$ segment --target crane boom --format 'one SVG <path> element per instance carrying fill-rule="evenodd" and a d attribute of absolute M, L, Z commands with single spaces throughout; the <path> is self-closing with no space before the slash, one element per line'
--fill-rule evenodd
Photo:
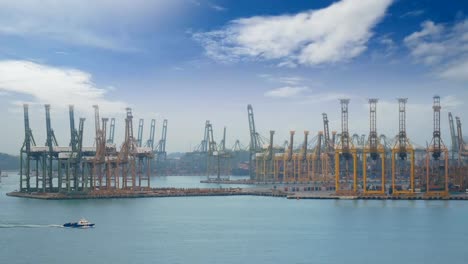
<path fill-rule="evenodd" d="M 108 140 L 107 138 L 107 143 L 113 144 L 114 142 L 115 126 L 115 118 L 111 118 L 110 120 L 109 135 Z"/>
<path fill-rule="evenodd" d="M 155 130 L 156 120 L 154 119 L 151 120 L 150 129 L 149 138 L 146 143 L 146 147 L 148 147 L 154 150 L 154 146 Z"/>
<path fill-rule="evenodd" d="M 332 149 L 332 142 L 330 141 L 329 124 L 328 118 L 326 113 L 322 113 L 324 129 L 324 142 L 326 149 L 326 151 L 331 151 Z"/>
<path fill-rule="evenodd" d="M 464 142 L 462 132 L 462 126 L 461 121 L 459 117 L 456 117 L 457 130 L 458 142 L 458 149 L 459 153 L 463 152 L 464 144 Z"/>
<path fill-rule="evenodd" d="M 257 138 L 257 134 L 255 126 L 254 115 L 252 106 L 249 104 L 247 108 L 248 112 L 249 127 L 250 133 L 250 147 L 251 151 L 257 151 L 259 147 L 259 144 Z"/>
<path fill-rule="evenodd" d="M 139 124 L 137 137 L 137 141 L 138 147 L 142 147 L 143 127 L 144 129 L 144 121 L 143 119 L 139 119 Z"/>
<path fill-rule="evenodd" d="M 166 147 L 167 137 L 168 121 L 166 118 L 163 122 L 162 139 L 162 146 L 161 150 L 166 156 Z"/>
<path fill-rule="evenodd" d="M 459 145 L 457 136 L 455 130 L 454 120 L 451 112 L 449 112 L 448 115 L 450 129 L 452 148 L 452 158 L 454 158 L 456 153 L 458 153 L 459 147 L 458 147 Z"/>
<path fill-rule="evenodd" d="M 72 147 L 72 151 L 76 151 L 77 143 L 77 132 L 75 127 L 74 112 L 74 107 L 73 105 L 69 105 L 69 112 L 70 130 L 70 146 Z"/>

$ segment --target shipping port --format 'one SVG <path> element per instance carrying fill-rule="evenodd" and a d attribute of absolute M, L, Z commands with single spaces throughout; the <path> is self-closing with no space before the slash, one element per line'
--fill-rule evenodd
<path fill-rule="evenodd" d="M 170 160 L 166 152 L 167 120 L 163 121 L 161 140 L 155 141 L 155 119 L 151 120 L 149 138 L 143 142 L 144 119 L 139 119 L 136 138 L 133 133 L 133 118 L 132 109 L 126 108 L 125 127 L 125 137 L 119 149 L 114 141 L 115 119 L 101 118 L 98 105 L 94 105 L 95 146 L 83 146 L 84 118 L 80 118 L 78 127 L 75 126 L 74 105 L 69 105 L 70 143 L 64 147 L 58 144 L 52 125 L 49 105 L 44 105 L 47 136 L 45 146 L 37 146 L 29 121 L 29 107 L 24 103 L 24 141 L 21 152 L 20 191 L 9 193 L 9 196 L 49 199 L 127 198 L 144 197 L 231 195 L 261 195 L 291 197 L 299 199 L 335 199 L 346 197 L 361 199 L 467 199 L 467 160 L 468 154 L 463 138 L 461 120 L 448 113 L 451 143 L 450 148 L 442 142 L 440 116 L 442 107 L 439 96 L 433 96 L 433 124 L 432 139 L 426 148 L 413 145 L 406 132 L 406 98 L 399 98 L 395 113 L 399 115 L 398 134 L 392 137 L 377 133 L 378 98 L 369 99 L 369 135 L 351 134 L 348 128 L 350 99 L 340 99 L 339 104 L 341 111 L 341 131 L 331 131 L 326 113 L 322 114 L 323 130 L 310 137 L 309 131 L 304 131 L 302 142 L 295 144 L 296 131 L 290 131 L 290 138 L 281 145 L 276 145 L 274 139 L 275 131 L 271 131 L 268 139 L 257 132 L 252 105 L 247 106 L 250 140 L 247 148 L 237 140 L 232 148 L 226 147 L 226 126 L 218 144 L 213 137 L 213 124 L 209 121 L 205 122 L 203 139 L 192 152 L 182 154 L 179 158 Z M 151 175 L 208 175 L 201 183 L 250 185 L 249 188 L 191 189 L 162 189 L 151 185 Z M 249 175 L 249 177 L 239 179 L 236 175 Z"/>
<path fill-rule="evenodd" d="M 273 264 L 294 263 L 355 264 L 374 262 L 381 264 L 421 264 L 464 263 L 468 258 L 466 246 L 468 210 L 468 136 L 463 133 L 468 117 L 468 1 L 328 0 L 266 1 L 200 0 L 30 1 L 1 0 L 0 5 L 0 234 L 0 263 L 92 264 L 107 263 Z"/>

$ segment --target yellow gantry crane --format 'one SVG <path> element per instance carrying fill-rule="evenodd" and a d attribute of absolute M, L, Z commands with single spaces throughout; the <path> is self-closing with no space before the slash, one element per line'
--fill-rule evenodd
<path fill-rule="evenodd" d="M 449 192 L 448 181 L 448 166 L 449 168 L 448 158 L 449 154 L 448 149 L 443 142 L 441 137 L 440 122 L 440 112 L 441 108 L 440 101 L 440 96 L 433 96 L 433 137 L 431 142 L 426 149 L 426 194 L 429 196 L 448 196 Z"/>
<path fill-rule="evenodd" d="M 334 176 L 334 165 L 335 145 L 336 131 L 332 131 L 332 138 L 330 138 L 329 129 L 329 123 L 328 118 L 326 113 L 322 113 L 324 129 L 323 135 L 324 141 L 324 152 L 320 154 L 319 158 L 321 162 L 321 172 L 322 178 L 321 176 L 323 182 L 333 182 Z"/>
<path fill-rule="evenodd" d="M 308 139 L 309 131 L 304 131 L 304 140 L 303 144 L 299 153 L 294 153 L 292 163 L 293 161 L 293 173 L 294 179 L 300 182 L 305 182 L 309 180 L 309 176 L 308 178 L 309 172 L 308 170 L 309 166 L 308 167 L 309 160 L 307 159 L 308 153 L 307 154 L 308 143 Z"/>
<path fill-rule="evenodd" d="M 294 146 L 293 148 L 295 131 L 290 131 L 290 139 L 288 147 L 283 156 L 283 180 L 287 182 L 293 182 L 295 181 L 294 177 L 292 159 L 293 161 L 293 156 Z"/>
<path fill-rule="evenodd" d="M 348 107 L 350 100 L 348 99 L 340 99 L 341 107 L 341 121 L 342 131 L 339 143 L 335 148 L 335 185 L 336 193 L 357 193 L 357 151 L 351 141 L 349 136 L 348 125 Z M 345 185 L 343 189 L 342 183 Z"/>
<path fill-rule="evenodd" d="M 102 128 L 101 126 L 101 122 L 99 114 L 99 108 L 97 105 L 93 105 L 95 113 L 95 138 L 96 152 L 95 156 L 93 160 L 93 171 L 92 175 L 93 179 L 93 185 L 94 189 L 101 189 L 107 187 L 109 187 L 109 183 L 106 179 L 106 172 L 105 168 L 106 158 L 106 130 L 107 118 L 102 118 Z"/>
<path fill-rule="evenodd" d="M 406 131 L 406 108 L 407 98 L 398 98 L 399 112 L 399 132 L 395 139 L 395 143 L 392 149 L 392 155 L 391 159 L 392 165 L 392 195 L 397 196 L 403 194 L 408 195 L 413 194 L 415 190 L 415 150 L 408 137 Z M 405 189 L 403 185 L 407 186 Z"/>
<path fill-rule="evenodd" d="M 312 153 L 308 153 L 307 156 L 307 176 L 308 180 L 314 182 L 323 181 L 323 177 L 318 177 L 321 172 L 322 162 L 321 158 L 322 152 L 322 142 L 323 132 L 319 130 L 317 139 L 317 143 Z"/>
<path fill-rule="evenodd" d="M 260 153 L 256 153 L 255 159 L 256 165 L 256 177 L 257 181 L 261 181 L 265 182 L 271 180 L 275 182 L 278 180 L 277 175 L 274 164 L 274 144 L 273 146 L 274 131 L 270 131 L 270 138 L 268 147 L 264 151 Z"/>
<path fill-rule="evenodd" d="M 363 194 L 385 194 L 385 147 L 381 144 L 380 139 L 377 134 L 377 121 L 376 114 L 377 106 L 378 99 L 372 98 L 374 99 L 369 99 L 370 113 L 370 131 L 367 144 L 363 148 L 362 162 L 363 166 Z M 368 172 L 373 172 L 380 175 L 380 181 L 379 183 L 374 179 L 375 187 L 371 190 L 369 190 L 369 186 L 367 186 L 367 178 Z M 380 184 L 380 187 L 376 185 Z"/>

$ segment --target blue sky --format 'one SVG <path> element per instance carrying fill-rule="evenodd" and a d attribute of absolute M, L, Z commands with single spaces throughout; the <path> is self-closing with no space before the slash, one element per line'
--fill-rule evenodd
<path fill-rule="evenodd" d="M 145 0 L 61 1 L 43 1 L 22 0 L 0 2 L 0 121 L 5 124 L 0 141 L 0 152 L 17 153 L 22 140 L 22 102 L 30 102 L 33 133 L 40 145 L 45 139 L 43 103 L 52 104 L 53 125 L 60 144 L 68 144 L 67 104 L 74 103 L 78 114 L 86 117 L 86 144 L 92 144 L 92 104 L 99 104 L 103 115 L 118 118 L 117 139 L 123 136 L 123 109 L 127 106 L 134 108 L 134 118 L 157 119 L 160 126 L 163 118 L 169 118 L 168 151 L 187 151 L 201 141 L 205 119 L 212 121 L 218 141 L 224 125 L 228 127 L 228 145 L 240 138 L 244 145 L 248 144 L 247 104 L 253 104 L 258 128 L 265 137 L 270 129 L 276 130 L 278 144 L 288 137 L 289 130 L 298 130 L 296 142 L 302 140 L 302 130 L 310 130 L 313 135 L 322 129 L 321 112 L 328 112 L 333 130 L 339 130 L 339 98 L 350 98 L 350 133 L 368 134 L 368 98 L 378 97 L 378 132 L 392 137 L 398 133 L 396 97 L 408 97 L 408 131 L 411 139 L 421 146 L 431 139 L 432 119 L 432 95 L 439 94 L 442 98 L 442 134 L 449 146 L 447 111 L 451 111 L 463 120 L 467 111 L 468 51 L 468 5 L 467 1 L 411 0 L 293 0 L 243 0 L 233 1 L 209 0 Z"/>

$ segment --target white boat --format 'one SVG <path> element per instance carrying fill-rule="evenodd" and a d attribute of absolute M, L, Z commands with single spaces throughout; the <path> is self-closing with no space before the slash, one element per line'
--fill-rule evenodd
<path fill-rule="evenodd" d="M 74 222 L 66 223 L 63 225 L 64 227 L 79 228 L 85 228 L 92 227 L 96 224 L 90 222 L 83 218 L 78 221 L 79 222 Z"/>

